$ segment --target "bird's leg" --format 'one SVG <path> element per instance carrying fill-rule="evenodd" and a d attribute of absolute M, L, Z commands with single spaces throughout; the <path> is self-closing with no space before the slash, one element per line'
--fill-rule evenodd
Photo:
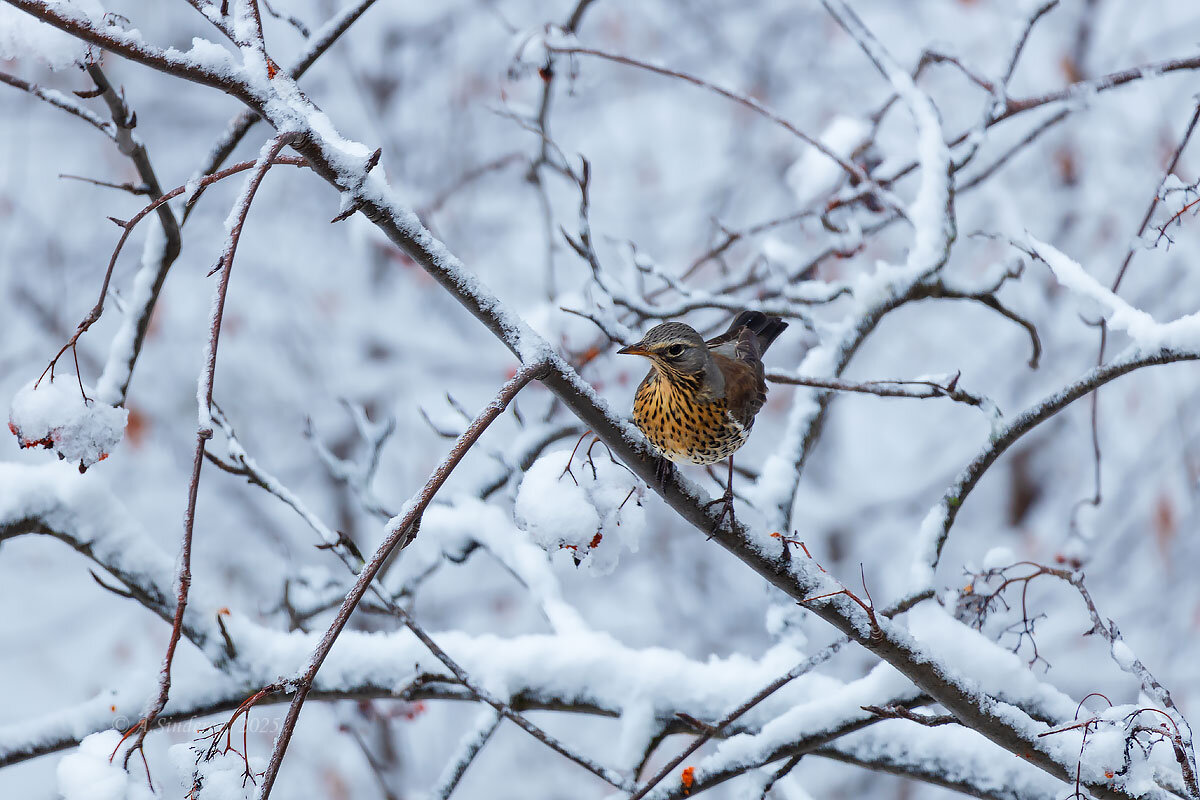
<path fill-rule="evenodd" d="M 733 456 L 729 455 L 728 460 L 729 467 L 726 486 L 723 496 L 704 505 L 705 509 L 718 504 L 723 504 L 720 514 L 715 519 L 712 531 L 715 533 L 723 521 L 727 516 L 731 527 L 736 526 L 737 522 L 734 510 L 734 496 L 732 483 L 734 471 L 733 466 Z"/>
<path fill-rule="evenodd" d="M 665 490 L 667 484 L 673 472 L 673 465 L 666 457 L 660 456 L 657 461 L 656 468 L 656 478 L 660 490 Z"/>

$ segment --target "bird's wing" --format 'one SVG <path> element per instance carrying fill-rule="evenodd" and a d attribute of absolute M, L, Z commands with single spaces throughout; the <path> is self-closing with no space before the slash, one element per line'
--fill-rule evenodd
<path fill-rule="evenodd" d="M 758 311 L 746 310 L 737 315 L 726 332 L 706 342 L 710 349 L 732 358 L 743 360 L 761 359 L 774 340 L 788 327 L 788 323 L 777 317 L 768 315 Z M 747 342 L 747 338 L 753 341 Z"/>
<path fill-rule="evenodd" d="M 747 428 L 751 426 L 755 416 L 765 403 L 766 395 L 766 387 L 763 378 L 761 364 L 756 361 L 752 363 L 727 356 L 714 349 L 712 357 L 725 378 L 725 404 L 737 422 Z"/>
<path fill-rule="evenodd" d="M 755 333 L 749 327 L 741 327 L 727 332 L 706 342 L 710 351 L 729 359 L 749 363 L 757 362 L 761 358 Z"/>

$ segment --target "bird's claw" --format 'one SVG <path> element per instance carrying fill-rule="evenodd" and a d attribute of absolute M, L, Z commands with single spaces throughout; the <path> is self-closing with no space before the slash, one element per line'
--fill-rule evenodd
<path fill-rule="evenodd" d="M 736 527 L 737 523 L 736 516 L 734 510 L 734 495 L 731 486 L 725 489 L 724 495 L 703 505 L 706 511 L 714 505 L 722 504 L 721 512 L 716 516 L 708 539 L 712 538 L 720 527 L 727 516 L 731 528 Z"/>

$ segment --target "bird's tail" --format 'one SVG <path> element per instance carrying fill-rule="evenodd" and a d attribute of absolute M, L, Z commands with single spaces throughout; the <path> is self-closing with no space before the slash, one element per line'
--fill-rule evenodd
<path fill-rule="evenodd" d="M 739 313 L 730 326 L 728 333 L 733 333 L 744 327 L 752 331 L 755 335 L 759 355 L 764 354 L 773 341 L 788 327 L 788 323 L 777 317 L 768 315 L 759 311 L 748 310 Z"/>

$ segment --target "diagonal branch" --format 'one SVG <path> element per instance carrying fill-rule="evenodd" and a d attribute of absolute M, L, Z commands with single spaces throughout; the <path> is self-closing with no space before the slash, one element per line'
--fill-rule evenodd
<path fill-rule="evenodd" d="M 305 49 L 285 71 L 291 78 L 298 79 L 374 4 L 376 0 L 356 0 L 337 13 L 308 39 Z M 250 130 L 262 117 L 252 109 L 245 109 L 230 120 L 223 135 L 212 147 L 201 166 L 195 172 L 195 176 L 206 176 L 218 170 Z M 183 216 L 185 222 L 195 202 L 203 191 L 203 186 L 193 197 Z"/>
<path fill-rule="evenodd" d="M 463 738 L 458 750 L 453 754 L 438 782 L 435 789 L 430 792 L 430 800 L 447 800 L 454 791 L 465 772 L 489 740 L 503 718 L 492 710 L 481 713 L 473 727 Z"/>

